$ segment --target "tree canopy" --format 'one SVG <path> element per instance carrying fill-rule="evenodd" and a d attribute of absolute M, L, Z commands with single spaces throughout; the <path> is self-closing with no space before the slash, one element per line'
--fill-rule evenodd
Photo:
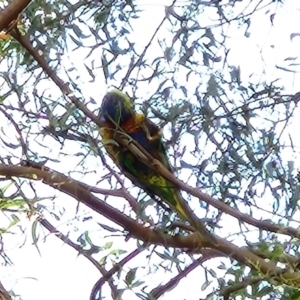
<path fill-rule="evenodd" d="M 300 299 L 299 242 L 299 142 L 298 137 L 300 92 L 297 85 L 299 62 L 299 35 L 295 25 L 299 19 L 300 4 L 293 0 L 277 1 L 258 0 L 198 1 L 194 0 L 161 2 L 123 0 L 37 1 L 11 0 L 0 5 L 0 192 L 1 264 L 0 283 L 1 299 L 31 299 L 32 295 L 20 295 L 4 274 L 18 268 L 12 258 L 11 250 L 26 247 L 42 259 L 52 235 L 78 254 L 99 273 L 95 282 L 90 282 L 89 299 Z M 217 238 L 217 245 L 201 236 L 166 205 L 133 184 L 111 160 L 104 148 L 98 131 L 102 124 L 99 115 L 101 102 L 105 94 L 116 87 L 133 99 L 135 109 L 163 129 L 164 142 L 174 174 L 146 155 L 143 159 L 161 175 L 168 179 L 181 190 L 183 196 L 197 216 Z M 126 146 L 137 158 L 144 151 L 127 138 Z M 73 288 L 71 273 L 64 283 L 65 290 Z M 52 287 L 52 296 L 59 300 L 59 291 Z M 50 247 L 59 258 L 60 250 Z M 32 276 L 29 268 L 25 276 Z"/>

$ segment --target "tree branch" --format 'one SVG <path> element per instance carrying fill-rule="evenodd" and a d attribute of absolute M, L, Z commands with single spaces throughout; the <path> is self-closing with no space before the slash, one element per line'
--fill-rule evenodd
<path fill-rule="evenodd" d="M 253 277 L 255 278 L 250 278 L 246 279 L 241 282 L 237 284 L 233 284 L 224 288 L 224 289 L 220 291 L 219 296 L 220 296 L 224 297 L 221 299 L 225 300 L 229 300 L 230 294 L 231 294 L 239 290 L 246 288 L 247 286 L 256 284 L 264 280 L 268 280 L 266 278 L 258 277 Z"/>
<path fill-rule="evenodd" d="M 109 278 L 115 273 L 119 271 L 124 265 L 135 257 L 140 253 L 146 249 L 143 247 L 139 247 L 128 255 L 118 263 L 114 264 L 114 266 L 108 271 L 107 271 L 105 275 L 97 281 L 93 288 L 90 296 L 90 300 L 94 300 L 97 299 L 97 295 L 98 293 L 101 289 L 103 285 L 107 280 Z"/>
<path fill-rule="evenodd" d="M 0 281 L 0 299 L 3 300 L 12 300 L 12 298 L 9 293 L 4 287 Z"/>
<path fill-rule="evenodd" d="M 21 177 L 33 180 L 41 180 L 46 184 L 60 191 L 69 195 L 75 199 L 85 204 L 98 213 L 103 215 L 112 221 L 118 224 L 130 233 L 134 237 L 143 241 L 147 244 L 150 243 L 167 247 L 183 248 L 187 250 L 199 252 L 199 250 L 208 247 L 213 247 L 217 250 L 245 265 L 260 272 L 266 276 L 271 277 L 279 284 L 285 284 L 299 288 L 300 286 L 300 274 L 286 271 L 276 266 L 272 261 L 266 261 L 250 251 L 245 247 L 238 247 L 229 242 L 224 239 L 218 238 L 218 245 L 217 247 L 212 243 L 201 238 L 199 234 L 195 233 L 185 236 L 171 236 L 150 228 L 146 228 L 111 206 L 91 194 L 80 182 L 67 177 L 65 175 L 52 171 L 48 168 L 38 168 L 19 166 L 8 166 L 0 163 L 0 175 L 11 177 Z"/>
<path fill-rule="evenodd" d="M 232 208 L 218 199 L 213 198 L 206 194 L 186 184 L 178 179 L 157 160 L 156 160 L 140 146 L 137 142 L 130 140 L 123 135 L 115 135 L 115 139 L 121 144 L 127 148 L 142 162 L 153 169 L 159 174 L 179 188 L 207 203 L 224 212 L 242 221 L 259 228 L 265 230 L 277 233 L 285 234 L 294 237 L 299 238 L 299 232 L 297 229 L 290 227 L 284 227 L 271 223 L 267 221 L 258 220 L 248 215 L 246 215 L 237 210 Z"/>
<path fill-rule="evenodd" d="M 88 251 L 83 250 L 80 245 L 77 244 L 72 241 L 58 230 L 48 221 L 44 218 L 42 217 L 37 221 L 43 226 L 51 233 L 56 234 L 54 235 L 72 248 L 79 252 L 79 254 L 81 254 L 95 266 L 101 273 L 106 279 L 111 289 L 113 294 L 116 295 L 118 294 L 116 286 L 114 285 L 112 280 L 110 280 L 110 277 L 104 267 L 101 266 L 98 262 L 98 261 L 93 258 L 88 252 Z"/>
<path fill-rule="evenodd" d="M 14 0 L 7 6 L 3 9 L 0 8 L 0 31 L 1 31 L 7 28 L 11 22 L 12 22 L 17 19 L 20 13 L 28 6 L 31 1 L 32 0 Z"/>
<path fill-rule="evenodd" d="M 170 281 L 163 285 L 161 285 L 154 289 L 150 292 L 150 299 L 159 299 L 162 295 L 176 287 L 182 279 L 186 276 L 198 266 L 202 264 L 205 260 L 207 260 L 205 256 L 202 256 L 202 257 L 196 260 L 183 270 L 177 275 L 170 280 Z"/>

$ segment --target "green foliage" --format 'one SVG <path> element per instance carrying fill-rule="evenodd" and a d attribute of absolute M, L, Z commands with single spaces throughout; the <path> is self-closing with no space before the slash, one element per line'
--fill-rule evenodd
<path fill-rule="evenodd" d="M 257 48 L 262 57 L 258 67 L 251 52 L 243 53 L 243 43 L 256 44 L 255 34 L 257 22 L 262 22 L 261 31 L 268 26 L 274 31 L 273 22 L 286 8 L 296 12 L 287 1 L 227 1 L 197 1 L 177 2 L 169 7 L 161 7 L 166 3 L 149 5 L 136 1 L 39 1 L 32 1 L 21 15 L 20 32 L 29 37 L 34 48 L 41 54 L 57 76 L 67 83 L 74 95 L 98 116 L 102 98 L 108 90 L 116 87 L 128 93 L 134 100 L 135 107 L 163 129 L 165 146 L 177 176 L 186 183 L 213 197 L 243 215 L 286 228 L 299 228 L 299 203 L 300 183 L 296 175 L 299 171 L 298 111 L 299 91 L 290 83 L 296 81 L 299 64 L 293 52 L 270 62 L 263 50 L 278 47 L 267 40 Z M 26 174 L 20 178 L 0 176 L 1 237 L 5 241 L 13 235 L 22 236 L 20 244 L 32 243 L 39 253 L 48 231 L 65 237 L 65 242 L 94 264 L 109 270 L 124 260 L 107 280 L 115 300 L 128 294 L 143 299 L 157 298 L 168 294 L 175 299 L 186 284 L 188 292 L 185 299 L 216 299 L 222 295 L 227 299 L 299 299 L 298 289 L 278 281 L 273 274 L 264 274 L 254 267 L 250 267 L 234 258 L 197 248 L 193 251 L 143 243 L 143 259 L 129 256 L 142 245 L 129 230 L 124 230 L 89 208 L 41 182 L 23 178 Z M 0 40 L 0 163 L 12 166 L 21 165 L 22 160 L 31 160 L 100 190 L 92 191 L 101 200 L 118 209 L 122 214 L 135 218 L 135 213 L 152 229 L 179 239 L 187 236 L 188 232 L 184 227 L 169 228 L 170 211 L 133 185 L 108 158 L 100 138 L 96 124 L 70 101 L 17 41 L 10 37 Z M 184 192 L 183 195 L 198 216 L 206 222 L 212 231 L 241 248 L 245 247 L 254 254 L 281 269 L 293 273 L 299 272 L 299 239 L 254 226 L 237 217 L 233 217 Z M 4 249 L 1 254 L 3 266 L 9 261 L 10 252 Z M 299 37 L 297 31 L 288 34 L 291 43 Z M 42 222 L 43 218 L 53 224 L 54 229 Z M 197 274 L 197 285 L 193 284 L 192 274 Z M 31 226 L 31 234 L 25 230 Z M 117 144 L 113 139 L 107 142 Z"/>

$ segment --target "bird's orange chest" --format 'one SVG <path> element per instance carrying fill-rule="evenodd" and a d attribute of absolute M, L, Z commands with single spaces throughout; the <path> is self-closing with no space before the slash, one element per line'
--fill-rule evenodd
<path fill-rule="evenodd" d="M 140 130 L 140 122 L 136 122 L 139 121 L 135 119 L 132 119 L 128 120 L 121 125 L 121 127 L 125 132 L 129 134 L 132 133 L 137 132 L 135 131 Z"/>
<path fill-rule="evenodd" d="M 129 134 L 139 131 L 137 130 L 141 130 L 141 125 L 144 121 L 145 119 L 144 115 L 137 115 L 134 117 L 129 119 L 124 122 L 123 122 L 118 125 L 125 133 Z M 111 124 L 107 124 L 107 126 L 108 128 L 117 129 L 115 124 L 109 123 Z"/>

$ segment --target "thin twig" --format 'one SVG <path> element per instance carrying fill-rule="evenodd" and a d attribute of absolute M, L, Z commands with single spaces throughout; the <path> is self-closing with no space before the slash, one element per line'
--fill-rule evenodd
<path fill-rule="evenodd" d="M 230 285 L 226 287 L 220 291 L 219 296 L 224 297 L 221 299 L 225 300 L 229 300 L 230 294 L 231 294 L 237 291 L 245 288 L 250 285 L 254 285 L 264 280 L 266 280 L 266 278 L 258 277 L 254 277 L 252 278 L 248 278 L 239 283 Z"/>
<path fill-rule="evenodd" d="M 19 138 L 22 150 L 22 155 L 28 159 L 29 159 L 29 157 L 27 153 L 27 146 L 23 138 L 22 133 L 19 127 L 15 121 L 14 121 L 13 117 L 0 107 L 0 110 L 12 124 L 15 128 L 19 136 Z"/>
<path fill-rule="evenodd" d="M 90 300 L 97 300 L 99 299 L 97 296 L 98 292 L 99 292 L 106 281 L 113 276 L 113 274 L 121 270 L 121 269 L 126 263 L 130 261 L 140 253 L 146 249 L 143 247 L 139 247 L 128 255 L 118 263 L 114 264 L 114 266 L 108 271 L 106 273 L 103 277 L 99 279 L 93 287 L 90 297 Z"/>
<path fill-rule="evenodd" d="M 161 22 L 158 26 L 150 39 L 150 40 L 139 57 L 135 63 L 133 63 L 122 80 L 120 87 L 121 91 L 125 87 L 127 80 L 128 80 L 130 75 L 136 66 L 138 66 L 142 61 L 148 49 L 151 45 L 155 37 L 165 21 L 166 21 L 168 17 L 166 14 L 165 16 Z M 177 0 L 173 0 L 173 2 L 170 7 L 173 7 L 175 4 Z"/>
<path fill-rule="evenodd" d="M 103 267 L 99 264 L 97 260 L 96 260 L 90 255 L 88 251 L 83 250 L 80 245 L 77 244 L 70 240 L 67 236 L 63 234 L 48 221 L 43 217 L 40 217 L 38 221 L 43 226 L 51 233 L 55 234 L 55 236 L 71 247 L 77 251 L 93 264 L 101 273 L 102 275 L 106 277 L 106 281 L 107 281 L 111 289 L 114 294 L 117 294 L 117 289 L 113 282 L 110 278 L 111 276 L 107 275 L 107 272 L 104 267 Z"/>

